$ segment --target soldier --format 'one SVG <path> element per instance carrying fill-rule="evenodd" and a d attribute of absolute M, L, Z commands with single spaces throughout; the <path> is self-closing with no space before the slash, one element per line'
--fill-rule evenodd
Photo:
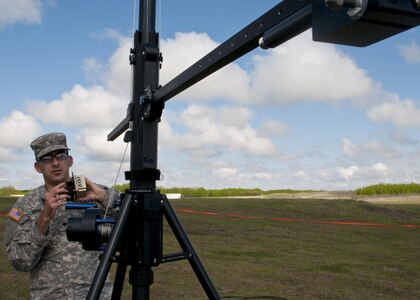
<path fill-rule="evenodd" d="M 8 259 L 17 271 L 30 272 L 30 293 L 32 299 L 85 299 L 96 270 L 99 260 L 99 252 L 93 251 L 85 251 L 79 243 L 68 241 L 66 235 L 66 224 L 69 216 L 79 216 L 83 215 L 83 210 L 65 210 L 64 206 L 69 196 L 65 183 L 70 180 L 69 170 L 73 163 L 73 158 L 69 154 L 65 135 L 61 133 L 49 133 L 34 140 L 30 145 L 35 154 L 34 170 L 43 175 L 45 184 L 31 191 L 26 195 L 18 199 L 10 211 L 4 237 Z M 79 202 L 95 202 L 102 206 L 106 206 L 108 202 L 118 198 L 118 191 L 98 185 L 86 178 L 87 192 L 81 197 L 75 198 Z M 106 299 L 110 298 L 112 290 L 112 283 L 108 280 L 103 289 L 101 298 Z"/>

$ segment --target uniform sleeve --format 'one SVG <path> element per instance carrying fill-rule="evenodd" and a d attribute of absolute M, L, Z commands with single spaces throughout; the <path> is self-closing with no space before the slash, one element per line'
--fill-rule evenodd
<path fill-rule="evenodd" d="M 18 221 L 8 218 L 4 238 L 4 242 L 6 246 L 7 258 L 16 270 L 27 272 L 36 266 L 42 255 L 43 249 L 53 243 L 53 239 L 47 235 L 40 233 L 34 220 L 25 215 Z"/>

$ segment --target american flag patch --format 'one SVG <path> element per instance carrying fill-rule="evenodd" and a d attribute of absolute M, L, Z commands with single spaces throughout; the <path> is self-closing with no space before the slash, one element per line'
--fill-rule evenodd
<path fill-rule="evenodd" d="M 18 221 L 25 215 L 23 211 L 17 208 L 13 208 L 9 211 L 8 216 L 8 217 L 16 221 Z"/>

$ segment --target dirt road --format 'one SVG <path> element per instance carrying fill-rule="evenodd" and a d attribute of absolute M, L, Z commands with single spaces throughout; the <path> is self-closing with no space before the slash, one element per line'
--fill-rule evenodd
<path fill-rule="evenodd" d="M 271 198 L 294 199 L 332 199 L 330 200 L 345 199 L 363 201 L 372 203 L 395 204 L 420 204 L 420 195 L 409 195 L 387 196 L 360 196 L 351 191 L 322 191 L 318 192 L 313 192 L 291 193 L 278 193 L 266 195 L 256 196 L 252 196 L 248 198 Z"/>

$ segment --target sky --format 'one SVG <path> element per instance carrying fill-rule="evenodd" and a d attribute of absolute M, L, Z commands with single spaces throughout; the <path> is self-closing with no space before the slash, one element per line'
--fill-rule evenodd
<path fill-rule="evenodd" d="M 377 183 L 407 183 L 420 181 L 420 132 L 420 28 L 417 27 L 367 47 L 362 48 L 313 42 L 311 29 L 272 50 L 255 49 L 167 102 L 159 125 L 158 166 L 163 175 L 157 186 L 176 187 L 289 189 L 349 190 Z M 138 4 L 134 1 L 110 1 L 0 0 L 0 186 L 13 186 L 20 189 L 29 189 L 43 184 L 43 178 L 33 169 L 34 155 L 29 146 L 32 140 L 46 132 L 65 132 L 75 161 L 71 171 L 106 185 L 126 183 L 122 172 L 129 170 L 129 152 L 124 156 L 126 146 L 121 137 L 109 143 L 106 136 L 125 116 L 130 97 L 131 71 L 128 59 L 134 30 L 138 27 Z M 208 1 L 186 0 L 158 0 L 156 29 L 160 35 L 160 50 L 164 56 L 159 83 L 163 85 L 279 2 L 270 0 L 216 0 Z"/>

